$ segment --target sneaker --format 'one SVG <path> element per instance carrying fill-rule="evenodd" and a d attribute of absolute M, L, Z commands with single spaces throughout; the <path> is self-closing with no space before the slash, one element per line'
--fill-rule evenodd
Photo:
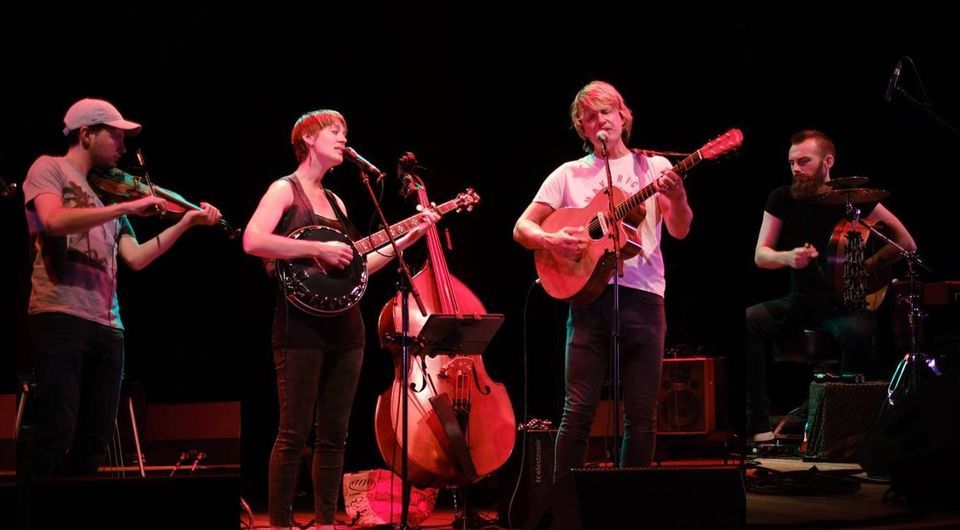
<path fill-rule="evenodd" d="M 748 437 L 747 441 L 752 443 L 756 443 L 769 442 L 774 440 L 776 435 L 771 431 L 764 432 L 760 432 Z"/>

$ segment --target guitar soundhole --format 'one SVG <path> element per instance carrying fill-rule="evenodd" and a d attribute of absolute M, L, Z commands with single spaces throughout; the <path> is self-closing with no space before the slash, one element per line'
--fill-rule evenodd
<path fill-rule="evenodd" d="M 589 237 L 593 240 L 599 240 L 604 237 L 601 226 L 596 222 L 591 222 L 588 231 Z"/>

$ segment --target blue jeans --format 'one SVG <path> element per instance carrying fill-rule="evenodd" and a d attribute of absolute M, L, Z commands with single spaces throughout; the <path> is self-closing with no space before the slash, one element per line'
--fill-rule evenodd
<path fill-rule="evenodd" d="M 312 426 L 316 427 L 316 438 L 313 454 L 312 471 L 316 524 L 333 524 L 335 515 L 342 471 L 349 418 L 362 364 L 363 349 L 362 342 L 359 347 L 314 349 L 290 348 L 275 345 L 274 354 L 280 412 L 280 425 L 271 455 L 269 474 L 269 508 L 271 525 L 287 527 L 293 523 L 293 501 L 300 469 L 301 455 Z"/>
<path fill-rule="evenodd" d="M 654 455 L 657 399 L 666 328 L 666 322 L 663 298 L 655 294 L 628 288 L 620 288 L 621 328 L 621 379 L 625 419 L 620 461 L 626 466 L 648 466 Z M 566 393 L 563 414 L 556 442 L 555 481 L 572 469 L 584 465 L 590 431 L 605 380 L 610 372 L 610 354 L 613 288 L 609 285 L 598 299 L 588 304 L 571 307 L 567 328 L 568 332 L 566 359 Z"/>
<path fill-rule="evenodd" d="M 73 475 L 94 475 L 106 453 L 108 445 L 114 433 L 123 371 L 124 336 L 121 330 L 63 313 L 42 313 L 29 317 L 32 352 L 36 376 L 35 413 L 35 434 L 29 461 L 31 477 L 46 477 L 61 473 Z M 64 466 L 64 458 L 69 452 L 69 466 Z"/>

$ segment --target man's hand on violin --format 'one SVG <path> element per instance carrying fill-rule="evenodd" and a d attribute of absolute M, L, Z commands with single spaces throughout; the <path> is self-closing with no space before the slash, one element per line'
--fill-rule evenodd
<path fill-rule="evenodd" d="M 219 210 L 211 204 L 204 202 L 200 202 L 202 210 L 191 210 L 184 213 L 184 220 L 191 225 L 201 224 L 202 225 L 212 225 L 216 224 L 221 220 L 222 216 Z"/>
<path fill-rule="evenodd" d="M 166 202 L 163 198 L 150 195 L 141 197 L 141 198 L 123 203 L 126 207 L 126 215 L 134 215 L 143 217 L 160 214 L 161 216 L 166 210 L 165 206 Z"/>

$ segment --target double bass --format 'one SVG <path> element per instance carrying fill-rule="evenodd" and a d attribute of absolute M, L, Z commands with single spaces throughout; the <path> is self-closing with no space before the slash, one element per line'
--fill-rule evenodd
<path fill-rule="evenodd" d="M 503 385 L 491 380 L 484 367 L 480 351 L 462 351 L 432 356 L 423 355 L 409 363 L 408 412 L 408 478 L 411 484 L 419 488 L 447 485 L 467 485 L 477 481 L 500 467 L 506 462 L 514 447 L 516 426 L 512 405 Z M 417 338 L 430 314 L 481 315 L 487 312 L 477 296 L 448 270 L 437 228 L 434 224 L 426 232 L 429 260 L 413 277 L 413 282 L 421 296 L 428 316 L 414 310 L 409 313 L 409 337 Z M 403 447 L 401 412 L 403 395 L 401 353 L 399 345 L 383 340 L 394 356 L 396 376 L 390 387 L 379 396 L 375 416 L 375 428 L 379 449 L 386 462 L 397 474 L 401 474 Z M 401 295 L 399 293 L 382 308 L 379 321 L 379 330 L 381 338 L 401 334 Z M 405 164 L 404 176 L 417 190 L 419 205 L 424 208 L 432 207 L 422 180 L 412 173 L 413 163 Z M 417 307 L 410 296 L 411 307 Z"/>

